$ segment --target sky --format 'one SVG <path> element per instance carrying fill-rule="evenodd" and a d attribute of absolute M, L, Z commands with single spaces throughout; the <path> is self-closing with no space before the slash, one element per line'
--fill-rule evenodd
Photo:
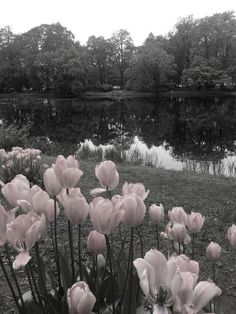
<path fill-rule="evenodd" d="M 10 0 L 0 0 L 0 28 L 10 26 L 14 34 L 23 33 L 34 27 L 44 24 L 60 23 L 74 34 L 76 40 L 85 45 L 90 35 L 103 36 L 106 38 L 111 38 L 113 32 L 123 29 L 128 30 L 133 40 L 135 45 L 141 45 L 145 40 L 151 31 L 155 36 L 164 35 L 173 30 L 175 25 L 179 19 L 193 14 L 194 18 L 199 18 L 227 11 L 234 11 L 236 14 L 236 0 L 150 0 L 119 0 L 117 1 L 109 0 Z"/>

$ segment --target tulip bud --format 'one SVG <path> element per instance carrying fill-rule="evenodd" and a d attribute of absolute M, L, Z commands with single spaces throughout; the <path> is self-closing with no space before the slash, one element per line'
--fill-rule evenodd
<path fill-rule="evenodd" d="M 153 224 L 158 224 L 163 221 L 164 217 L 164 208 L 162 204 L 159 205 L 161 206 L 157 206 L 156 204 L 154 204 L 150 206 L 148 212 L 150 219 Z"/>
<path fill-rule="evenodd" d="M 103 188 L 107 188 L 110 190 L 112 190 L 116 188 L 119 182 L 119 175 L 117 171 L 116 166 L 112 161 L 109 160 L 101 162 L 99 165 L 98 164 L 95 168 L 95 174 L 98 179 L 100 183 Z"/>
<path fill-rule="evenodd" d="M 47 191 L 50 195 L 55 196 L 59 194 L 61 192 L 62 188 L 62 187 L 57 178 L 53 169 L 54 168 L 49 168 L 44 172 L 43 176 L 44 184 Z"/>
<path fill-rule="evenodd" d="M 90 290 L 88 286 L 85 282 L 81 281 L 76 283 L 67 291 L 67 301 L 69 309 L 70 314 L 90 314 L 96 302 L 96 298 L 95 297 Z"/>
<path fill-rule="evenodd" d="M 185 241 L 186 236 L 187 238 L 187 233 L 186 229 L 184 225 L 179 223 L 174 223 L 174 225 L 170 228 L 168 229 L 168 233 L 171 238 L 175 241 L 179 243 L 184 243 Z"/>
<path fill-rule="evenodd" d="M 227 232 L 227 236 L 229 240 L 232 247 L 235 248 L 236 248 L 236 225 L 233 224 L 228 230 Z"/>
<path fill-rule="evenodd" d="M 206 250 L 206 257 L 207 261 L 212 262 L 216 262 L 220 260 L 221 254 L 221 248 L 219 244 L 214 242 L 211 242 L 208 246 Z"/>
<path fill-rule="evenodd" d="M 143 200 L 138 196 L 135 194 L 127 194 L 117 203 L 116 207 L 125 211 L 125 214 L 122 220 L 124 224 L 129 225 L 133 227 L 135 227 L 141 224 L 144 218 L 146 210 L 146 207 Z"/>
<path fill-rule="evenodd" d="M 187 218 L 187 226 L 190 232 L 196 233 L 200 231 L 204 223 L 205 219 L 200 213 L 191 212 L 191 213 Z"/>
<path fill-rule="evenodd" d="M 106 242 L 104 234 L 102 234 L 94 230 L 95 231 L 91 231 L 88 237 L 87 241 L 87 245 L 88 251 L 95 253 L 97 255 L 102 252 L 105 248 L 106 246 Z"/>
<path fill-rule="evenodd" d="M 143 184 L 141 183 L 133 183 L 127 184 L 129 183 L 125 182 L 122 188 L 122 195 L 132 194 L 136 194 L 138 196 L 142 199 L 145 200 L 147 197 L 150 191 L 149 190 L 145 191 L 145 188 Z"/>
<path fill-rule="evenodd" d="M 175 222 L 183 224 L 186 226 L 187 222 L 187 214 L 182 207 L 173 207 L 171 211 L 168 212 L 169 217 L 172 223 L 176 223 Z"/>

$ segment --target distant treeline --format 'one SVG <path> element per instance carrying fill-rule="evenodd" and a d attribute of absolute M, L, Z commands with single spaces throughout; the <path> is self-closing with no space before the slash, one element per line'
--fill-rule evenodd
<path fill-rule="evenodd" d="M 0 92 L 6 92 L 27 90 L 42 91 L 53 91 L 57 93 L 79 94 L 84 91 L 91 90 L 110 91 L 114 85 L 130 90 L 143 91 L 157 91 L 179 87 L 203 89 L 219 88 L 224 89 L 233 89 L 236 85 L 236 20 L 233 12 L 225 12 L 220 14 L 216 14 L 199 19 L 195 19 L 191 16 L 179 20 L 175 26 L 174 30 L 166 36 L 154 36 L 151 32 L 142 46 L 135 47 L 128 30 L 120 30 L 116 32 L 109 38 L 90 36 L 85 46 L 74 40 L 74 35 L 59 23 L 50 25 L 44 24 L 33 28 L 23 34 L 14 34 L 8 26 L 0 29 Z"/>

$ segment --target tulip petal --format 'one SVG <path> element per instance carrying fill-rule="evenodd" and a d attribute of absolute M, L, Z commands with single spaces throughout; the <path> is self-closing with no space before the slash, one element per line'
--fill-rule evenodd
<path fill-rule="evenodd" d="M 15 261 L 13 263 L 13 267 L 14 269 L 18 269 L 25 266 L 29 261 L 31 258 L 31 256 L 27 253 L 29 252 L 23 252 L 19 253 L 16 257 Z"/>
<path fill-rule="evenodd" d="M 213 283 L 206 281 L 202 281 L 198 283 L 194 290 L 191 302 L 195 305 L 194 309 L 197 314 L 205 305 L 207 305 L 210 300 L 211 300 L 215 297 L 221 295 L 222 292 L 220 288 Z"/>

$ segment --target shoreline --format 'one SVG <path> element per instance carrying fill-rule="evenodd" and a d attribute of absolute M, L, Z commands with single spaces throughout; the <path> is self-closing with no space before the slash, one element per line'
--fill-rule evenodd
<path fill-rule="evenodd" d="M 194 98 L 217 97 L 236 97 L 236 91 L 231 91 L 211 90 L 207 91 L 191 90 L 181 90 L 180 89 L 176 90 L 163 92 L 160 92 L 158 96 L 155 92 L 144 92 L 128 91 L 124 90 L 104 92 L 96 91 L 88 91 L 84 92 L 79 96 L 69 94 L 67 95 L 58 95 L 53 93 L 27 92 L 2 93 L 0 93 L 0 99 L 6 97 L 10 98 L 19 97 L 25 98 L 26 97 L 41 97 L 56 98 L 60 99 L 64 98 L 73 99 L 109 99 L 116 100 L 132 98 L 150 98 L 165 97 L 170 98 L 174 97 L 175 98 L 180 97 L 185 98 Z"/>

